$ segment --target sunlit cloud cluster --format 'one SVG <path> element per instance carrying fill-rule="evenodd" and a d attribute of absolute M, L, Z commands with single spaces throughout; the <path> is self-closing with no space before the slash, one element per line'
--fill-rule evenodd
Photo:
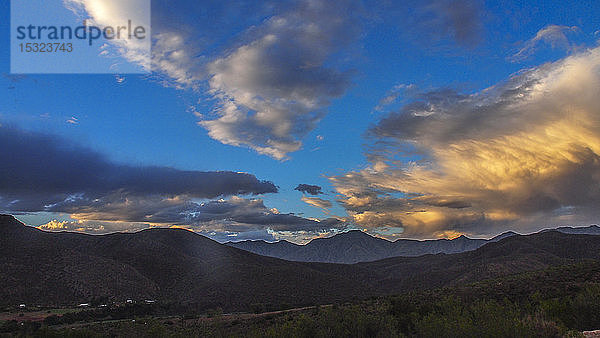
<path fill-rule="evenodd" d="M 77 232 L 91 234 L 104 234 L 118 232 L 134 232 L 146 229 L 152 226 L 151 224 L 143 223 L 120 222 L 98 221 L 79 220 L 69 221 L 52 220 L 36 227 L 42 230 L 58 232 L 62 231 L 71 232 Z"/>
<path fill-rule="evenodd" d="M 386 227 L 403 229 L 403 236 L 433 237 L 448 232 L 479 234 L 497 233 L 510 226 L 523 228 L 544 227 L 554 222 L 565 224 L 593 222 L 598 215 L 597 208 L 600 198 L 600 48 L 596 48 L 532 69 L 526 70 L 493 87 L 468 95 L 449 90 L 425 93 L 415 97 L 399 111 L 388 114 L 370 129 L 371 137 L 381 142 L 370 153 L 371 165 L 363 170 L 350 172 L 330 178 L 341 197 L 340 201 L 358 224 L 366 228 Z M 412 158 L 398 158 L 392 155 L 398 149 L 414 151 Z"/>
<path fill-rule="evenodd" d="M 69 230 L 96 233 L 137 230 L 153 226 L 182 227 L 224 240 L 251 238 L 310 238 L 356 226 L 389 237 L 454 237 L 460 234 L 495 234 L 509 228 L 530 229 L 553 225 L 595 222 L 600 194 L 600 97 L 600 49 L 585 50 L 572 39 L 582 33 L 577 26 L 548 25 L 530 39 L 516 44 L 507 60 L 522 63 L 545 46 L 568 51 L 570 57 L 516 73 L 497 85 L 471 94 L 449 89 L 422 91 L 416 83 L 394 85 L 373 108 L 373 116 L 384 116 L 368 130 L 371 145 L 366 154 L 368 167 L 329 177 L 349 218 L 310 219 L 294 213 L 282 213 L 264 204 L 262 195 L 279 192 L 275 184 L 244 173 L 226 171 L 207 172 L 114 163 L 98 153 L 67 144 L 59 138 L 0 126 L 1 156 L 12 159 L 0 165 L 0 210 L 27 213 L 45 212 L 71 215 L 71 221 L 52 221 L 40 227 L 49 230 Z M 152 73 L 148 78 L 185 91 L 199 103 L 185 103 L 189 114 L 194 114 L 199 130 L 220 143 L 246 148 L 282 161 L 303 147 L 303 140 L 326 115 L 331 102 L 345 95 L 361 74 L 351 65 L 360 65 L 363 37 L 375 33 L 367 31 L 373 22 L 395 27 L 397 35 L 405 34 L 425 45 L 424 52 L 439 52 L 438 44 L 455 43 L 468 50 L 483 41 L 484 3 L 477 0 L 436 0 L 395 2 L 302 0 L 284 1 L 203 3 L 154 0 L 152 18 L 152 53 L 150 58 Z M 100 25 L 114 25 L 142 1 L 63 0 L 70 9 Z M 321 186 L 301 184 L 296 187 L 303 202 L 329 215 L 335 201 Z M 140 46 L 123 44 L 115 47 L 128 60 L 142 64 L 148 57 Z M 75 114 L 66 122 L 80 129 Z M 325 136 L 315 135 L 317 143 Z M 117 84 L 125 80 L 117 75 Z"/>
<path fill-rule="evenodd" d="M 317 197 L 302 196 L 301 199 L 304 202 L 312 206 L 322 209 L 325 213 L 329 213 L 329 211 L 328 211 L 332 206 L 332 202 L 328 200 Z"/>

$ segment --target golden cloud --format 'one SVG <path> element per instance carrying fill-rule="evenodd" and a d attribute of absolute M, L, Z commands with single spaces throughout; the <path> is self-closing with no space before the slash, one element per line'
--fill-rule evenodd
<path fill-rule="evenodd" d="M 600 47 L 519 74 L 496 86 L 471 95 L 461 95 L 448 91 L 425 94 L 418 100 L 383 118 L 370 132 L 379 139 L 393 140 L 398 147 L 414 147 L 422 154 L 421 158 L 403 161 L 395 160 L 388 156 L 375 156 L 369 168 L 329 178 L 341 196 L 340 200 L 359 226 L 374 227 L 395 225 L 404 228 L 405 234 L 431 237 L 446 233 L 492 233 L 500 227 L 517 223 L 522 227 L 533 226 L 532 222 L 562 220 L 572 221 L 593 219 L 597 215 L 594 209 L 600 202 Z M 569 209 L 572 216 L 572 208 L 578 209 L 575 217 L 563 217 L 561 210 Z"/>

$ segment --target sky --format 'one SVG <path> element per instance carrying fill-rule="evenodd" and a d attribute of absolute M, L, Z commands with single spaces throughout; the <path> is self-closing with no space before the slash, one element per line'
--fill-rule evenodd
<path fill-rule="evenodd" d="M 26 224 L 53 231 L 69 230 L 96 234 L 159 227 L 183 227 L 220 241 L 254 239 L 304 241 L 358 228 L 383 238 L 452 238 L 457 236 L 488 237 L 510 230 L 524 233 L 562 225 L 598 224 L 600 193 L 600 4 L 595 0 L 537 2 L 444 0 L 406 1 L 179 1 L 151 0 L 151 52 L 146 65 L 139 45 L 116 46 L 112 60 L 149 68 L 143 74 L 11 74 L 11 52 L 7 46 L 0 53 L 0 212 L 14 214 Z M 124 11 L 122 2 L 100 2 L 93 0 L 58 0 L 48 12 L 72 13 L 74 7 L 99 24 L 111 24 Z M 10 46 L 10 1 L 1 1 L 0 45 Z"/>

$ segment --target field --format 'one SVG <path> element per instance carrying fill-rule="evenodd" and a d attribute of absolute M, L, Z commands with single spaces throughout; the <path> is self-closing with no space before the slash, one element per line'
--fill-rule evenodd
<path fill-rule="evenodd" d="M 167 313 L 169 307 L 159 304 L 144 304 L 124 305 L 103 309 L 90 309 L 78 311 L 71 309 L 32 312 L 15 319 L 2 314 L 4 321 L 1 331 L 5 334 L 37 336 L 115 336 L 182 337 L 193 336 L 226 337 L 402 337 L 406 336 L 421 337 L 439 336 L 452 337 L 482 337 L 531 336 L 546 337 L 583 336 L 583 332 L 600 329 L 600 284 L 597 278 L 600 273 L 600 264 L 592 261 L 552 268 L 541 271 L 524 273 L 462 286 L 411 292 L 395 296 L 375 297 L 357 302 L 307 307 L 262 313 L 247 313 L 225 314 L 216 309 L 203 313 Z M 28 318 L 45 317 L 42 321 L 34 322 Z"/>

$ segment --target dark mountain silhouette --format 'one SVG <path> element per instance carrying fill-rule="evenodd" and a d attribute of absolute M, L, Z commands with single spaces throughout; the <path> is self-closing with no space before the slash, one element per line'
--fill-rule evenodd
<path fill-rule="evenodd" d="M 154 229 L 133 233 L 119 233 L 99 236 L 62 232 L 57 233 L 47 232 L 23 225 L 11 216 L 0 216 L 0 305 L 13 305 L 21 303 L 63 305 L 86 301 L 94 297 L 108 296 L 111 300 L 122 301 L 129 299 L 154 299 L 166 302 L 194 303 L 200 308 L 248 309 L 249 304 L 264 303 L 297 305 L 339 301 L 363 296 L 368 289 L 356 281 L 317 270 L 305 265 L 257 255 L 223 245 L 187 230 L 175 229 Z"/>
<path fill-rule="evenodd" d="M 489 240 L 479 239 L 473 239 L 463 236 L 450 240 L 446 239 L 432 240 L 421 240 L 400 239 L 393 242 L 371 236 L 359 230 L 354 230 L 326 238 L 315 239 L 304 245 L 298 245 L 284 241 L 270 243 L 263 241 L 252 241 L 228 242 L 227 245 L 262 255 L 284 259 L 292 261 L 338 263 L 348 264 L 373 261 L 397 256 L 413 257 L 427 254 L 448 253 L 457 253 L 474 250 L 489 242 L 494 242 L 516 234 L 512 232 L 504 233 Z"/>
<path fill-rule="evenodd" d="M 418 257 L 395 257 L 377 261 L 354 264 L 312 263 L 295 262 L 261 256 L 221 244 L 189 231 L 178 229 L 154 229 L 133 233 L 120 233 L 97 236 L 64 232 L 52 233 L 25 226 L 10 216 L 0 216 L 0 306 L 13 306 L 22 303 L 46 305 L 74 305 L 98 296 L 117 301 L 128 299 L 154 299 L 162 303 L 193 304 L 196 309 L 222 308 L 227 311 L 237 310 L 248 311 L 253 303 L 271 304 L 275 307 L 329 303 L 411 290 L 463 284 L 587 260 L 600 260 L 600 236 L 569 234 L 552 231 L 525 236 L 513 235 L 471 251 L 455 254 L 429 254 Z M 341 249 L 347 248 L 343 244 L 350 239 L 360 248 L 363 241 L 383 241 L 353 231 L 335 238 Z M 457 248 L 463 248 L 467 238 L 451 240 Z M 315 240 L 317 246 L 330 240 Z"/>
<path fill-rule="evenodd" d="M 380 293 L 396 293 L 419 289 L 459 285 L 531 271 L 545 269 L 549 267 L 567 265 L 586 260 L 600 261 L 600 236 L 567 234 L 556 231 L 550 231 L 527 235 L 513 235 L 496 242 L 491 242 L 475 250 L 456 254 L 439 254 L 416 257 L 397 257 L 371 262 L 367 262 L 350 265 L 318 263 L 310 263 L 322 270 L 339 275 L 352 275 L 355 280 L 361 280 Z"/>

